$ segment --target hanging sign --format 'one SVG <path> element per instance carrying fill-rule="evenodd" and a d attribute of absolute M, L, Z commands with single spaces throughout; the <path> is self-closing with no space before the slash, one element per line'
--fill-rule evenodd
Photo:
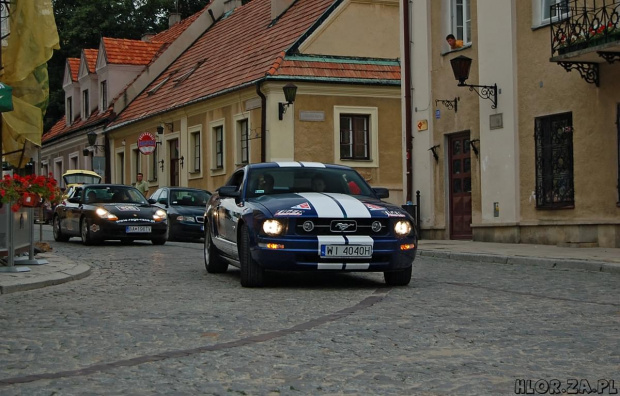
<path fill-rule="evenodd" d="M 138 148 L 141 153 L 145 155 L 149 155 L 154 152 L 157 145 L 157 143 L 154 135 L 148 132 L 143 132 L 139 137 L 137 142 Z"/>
<path fill-rule="evenodd" d="M 10 86 L 0 83 L 0 112 L 4 112 L 13 111 L 12 90 Z"/>

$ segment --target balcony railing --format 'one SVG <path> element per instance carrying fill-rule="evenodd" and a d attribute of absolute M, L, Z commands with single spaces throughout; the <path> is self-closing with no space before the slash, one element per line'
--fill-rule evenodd
<path fill-rule="evenodd" d="M 620 0 L 563 0 L 551 6 L 550 14 L 552 18 L 551 31 L 551 58 L 601 46 L 608 43 L 620 43 Z"/>

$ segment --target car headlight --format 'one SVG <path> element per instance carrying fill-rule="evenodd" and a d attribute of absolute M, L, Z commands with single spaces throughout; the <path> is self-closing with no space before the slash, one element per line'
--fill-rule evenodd
<path fill-rule="evenodd" d="M 154 218 L 155 222 L 160 222 L 166 219 L 167 217 L 167 215 L 165 211 L 161 209 L 158 209 L 153 215 L 153 220 Z"/>
<path fill-rule="evenodd" d="M 195 217 L 191 216 L 184 216 L 180 215 L 176 217 L 176 220 L 179 221 L 192 222 L 196 222 Z"/>
<path fill-rule="evenodd" d="M 285 228 L 284 224 L 279 220 L 273 219 L 269 219 L 265 221 L 264 220 L 262 227 L 263 232 L 268 235 L 271 236 L 276 236 L 280 235 L 284 232 Z"/>
<path fill-rule="evenodd" d="M 409 234 L 412 230 L 412 226 L 410 222 L 406 220 L 398 220 L 394 225 L 394 230 L 395 234 L 399 237 L 403 237 Z"/>
<path fill-rule="evenodd" d="M 103 219 L 114 221 L 118 220 L 118 217 L 105 209 L 101 208 L 97 208 L 95 211 L 96 215 Z"/>

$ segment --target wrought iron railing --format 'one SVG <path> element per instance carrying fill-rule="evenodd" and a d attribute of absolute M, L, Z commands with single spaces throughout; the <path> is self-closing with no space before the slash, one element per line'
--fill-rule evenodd
<path fill-rule="evenodd" d="M 593 47 L 607 43 L 620 41 L 620 0 L 563 0 L 551 6 L 550 13 L 552 19 L 551 30 L 551 57 L 561 55 Z"/>

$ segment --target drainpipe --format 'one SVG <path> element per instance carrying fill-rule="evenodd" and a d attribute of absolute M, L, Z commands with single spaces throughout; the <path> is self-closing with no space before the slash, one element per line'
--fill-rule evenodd
<path fill-rule="evenodd" d="M 261 131 L 260 135 L 261 151 L 261 162 L 266 162 L 266 141 L 265 137 L 266 129 L 266 96 L 261 92 L 260 87 L 260 81 L 256 83 L 256 91 L 261 99 Z"/>
<path fill-rule="evenodd" d="M 412 120 L 411 75 L 411 52 L 410 23 L 410 19 L 409 0 L 403 0 L 403 23 L 404 57 L 404 63 L 401 67 L 404 77 L 405 115 L 406 149 L 406 202 L 412 202 L 412 184 L 413 180 L 412 165 Z"/>

